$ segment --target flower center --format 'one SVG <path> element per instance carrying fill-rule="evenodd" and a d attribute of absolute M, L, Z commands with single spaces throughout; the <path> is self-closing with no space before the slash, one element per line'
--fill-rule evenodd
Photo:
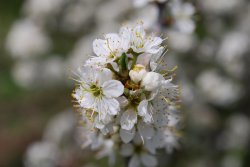
<path fill-rule="evenodd" d="M 90 92 L 96 97 L 101 96 L 103 94 L 102 89 L 94 84 L 90 86 Z"/>

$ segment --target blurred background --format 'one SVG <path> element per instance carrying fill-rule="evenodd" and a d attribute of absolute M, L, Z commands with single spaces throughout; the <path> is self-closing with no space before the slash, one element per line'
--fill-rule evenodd
<path fill-rule="evenodd" d="M 146 28 L 167 38 L 166 43 L 169 50 L 166 56 L 167 64 L 171 67 L 178 66 L 176 80 L 181 85 L 182 91 L 182 105 L 181 109 L 185 118 L 183 122 L 183 137 L 179 148 L 169 155 L 162 153 L 157 154 L 160 161 L 159 166 L 184 167 L 250 167 L 250 161 L 250 68 L 250 2 L 246 0 L 190 0 L 184 1 L 169 0 L 166 4 L 152 3 L 147 3 L 147 0 L 10 0 L 0 4 L 0 163 L 0 167 L 82 167 L 109 166 L 107 158 L 96 159 L 95 154 L 80 148 L 80 139 L 76 132 L 77 120 L 72 108 L 71 93 L 74 85 L 71 79 L 72 72 L 86 60 L 92 53 L 92 41 L 96 38 L 101 38 L 103 33 L 118 31 L 121 24 L 127 21 L 134 22 L 139 19 L 143 20 Z M 116 166 L 124 166 L 118 156 Z"/>

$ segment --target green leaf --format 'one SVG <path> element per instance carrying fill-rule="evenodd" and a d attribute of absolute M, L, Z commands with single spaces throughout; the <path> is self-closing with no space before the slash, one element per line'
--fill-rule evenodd
<path fill-rule="evenodd" d="M 123 53 L 119 60 L 119 71 L 121 76 L 127 76 L 128 74 L 128 58 L 126 54 L 124 53 Z"/>

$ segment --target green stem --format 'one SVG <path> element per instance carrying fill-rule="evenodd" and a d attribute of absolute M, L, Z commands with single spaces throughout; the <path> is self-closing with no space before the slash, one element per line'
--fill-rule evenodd
<path fill-rule="evenodd" d="M 136 53 L 133 53 L 133 58 L 131 68 L 132 70 L 136 64 L 138 57 L 140 54 Z"/>
<path fill-rule="evenodd" d="M 107 64 L 107 68 L 109 69 L 117 75 L 120 76 L 120 74 L 116 71 L 115 70 L 111 64 L 109 64 L 111 63 Z"/>

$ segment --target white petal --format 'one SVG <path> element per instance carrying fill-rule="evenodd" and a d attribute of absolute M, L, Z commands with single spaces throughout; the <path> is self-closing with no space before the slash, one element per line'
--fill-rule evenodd
<path fill-rule="evenodd" d="M 95 108 L 95 98 L 91 93 L 87 92 L 86 91 L 83 95 L 83 97 L 81 103 L 83 107 L 88 108 Z"/>
<path fill-rule="evenodd" d="M 158 93 L 160 91 L 157 89 L 152 91 L 151 90 L 149 97 L 148 96 L 148 101 L 150 101 L 154 99 Z"/>
<path fill-rule="evenodd" d="M 147 1 L 145 0 L 134 0 L 133 3 L 134 1 L 134 6 L 140 8 L 147 4 Z"/>
<path fill-rule="evenodd" d="M 129 109 L 122 114 L 120 122 L 122 129 L 129 130 L 131 130 L 134 126 L 134 125 L 137 121 L 137 116 L 136 112 L 132 109 Z"/>
<path fill-rule="evenodd" d="M 111 52 L 116 50 L 121 48 L 119 48 L 121 44 L 121 39 L 118 34 L 112 33 L 108 33 L 110 34 L 106 34 L 105 37 L 105 38 L 108 42 L 107 45 L 108 43 L 108 48 L 109 48 Z"/>
<path fill-rule="evenodd" d="M 104 103 L 103 107 L 105 108 L 100 108 L 100 110 L 106 110 L 108 114 L 113 115 L 117 115 L 117 114 L 120 110 L 120 106 L 118 101 L 116 99 L 112 99 L 104 97 L 103 96 L 102 101 Z"/>
<path fill-rule="evenodd" d="M 148 101 L 146 100 L 144 100 L 140 102 L 137 109 L 138 109 L 138 115 L 142 116 L 143 118 L 147 113 Z"/>
<path fill-rule="evenodd" d="M 141 145 L 143 143 L 142 138 L 138 131 L 137 131 L 133 140 L 133 144 L 134 143 L 137 145 Z"/>
<path fill-rule="evenodd" d="M 142 100 L 138 106 L 138 115 L 142 116 L 144 121 L 144 122 L 149 123 L 151 123 L 153 121 L 152 118 L 152 106 L 148 104 L 148 101 L 147 100 L 143 100 L 143 102 Z"/>
<path fill-rule="evenodd" d="M 107 42 L 106 40 L 96 39 L 95 41 L 94 39 L 93 45 L 93 49 L 94 53 L 98 56 L 108 56 L 109 54 L 107 46 Z"/>
<path fill-rule="evenodd" d="M 135 155 L 130 159 L 128 167 L 139 167 L 140 163 L 140 161 L 138 155 Z"/>
<path fill-rule="evenodd" d="M 115 71 L 118 72 L 119 72 L 119 68 L 118 64 L 114 62 L 110 62 L 110 63 Z"/>
<path fill-rule="evenodd" d="M 147 124 L 142 121 L 140 121 L 138 125 L 138 130 L 140 134 L 143 138 L 144 139 L 149 139 L 153 137 L 154 133 L 154 128 L 149 124 Z"/>
<path fill-rule="evenodd" d="M 153 167 L 157 165 L 157 159 L 153 156 L 146 153 L 142 153 L 140 157 L 143 164 L 144 165 L 147 167 Z"/>
<path fill-rule="evenodd" d="M 107 62 L 107 61 L 105 57 L 101 57 L 97 56 L 99 57 L 93 57 L 87 60 L 85 63 L 86 66 L 103 66 L 108 63 Z"/>
<path fill-rule="evenodd" d="M 124 90 L 124 86 L 123 85 L 120 81 L 114 80 L 110 80 L 103 83 L 105 84 L 102 85 L 102 89 L 105 96 L 110 98 L 111 97 L 118 97 L 123 94 Z"/>
<path fill-rule="evenodd" d="M 122 154 L 120 155 L 127 157 L 127 156 L 131 156 L 134 152 L 134 148 L 132 144 L 122 144 L 120 153 Z"/>
<path fill-rule="evenodd" d="M 131 130 L 125 130 L 121 128 L 120 131 L 120 136 L 122 140 L 124 143 L 128 143 L 134 138 L 135 134 L 135 128 L 134 128 Z"/>
<path fill-rule="evenodd" d="M 160 128 L 166 126 L 168 124 L 168 120 L 167 113 L 165 110 L 160 110 L 160 111 L 155 113 L 153 116 L 154 122 L 156 126 L 156 127 Z"/>
<path fill-rule="evenodd" d="M 146 36 L 146 32 L 145 31 L 142 23 L 138 23 L 136 27 L 134 29 L 135 36 L 137 36 L 138 33 L 141 37 L 142 38 L 144 38 Z"/>
<path fill-rule="evenodd" d="M 121 26 L 120 32 L 121 33 L 119 33 L 122 39 L 122 44 L 123 50 L 126 52 L 130 47 L 130 43 L 132 35 L 131 37 L 132 32 L 131 34 L 131 29 L 128 27 L 123 26 L 122 28 Z"/>
<path fill-rule="evenodd" d="M 156 145 L 154 141 L 156 140 L 154 140 L 155 136 L 151 139 L 147 140 L 145 140 L 145 147 L 150 153 L 155 154 L 156 154 L 157 145 Z"/>
<path fill-rule="evenodd" d="M 98 69 L 100 70 L 96 71 L 96 75 L 99 87 L 100 85 L 101 87 L 104 83 L 105 82 L 111 80 L 112 80 L 112 74 L 111 70 L 110 70 L 106 68 L 101 68 L 103 69 Z"/>
<path fill-rule="evenodd" d="M 97 117 L 99 116 L 95 117 L 95 119 L 94 123 L 95 127 L 99 129 L 102 129 L 106 126 L 101 122 L 100 122 L 99 118 Z"/>
<path fill-rule="evenodd" d="M 115 99 L 117 99 L 119 103 L 121 108 L 126 108 L 124 107 L 128 106 L 129 102 L 127 98 L 125 96 L 121 96 L 117 98 Z"/>
<path fill-rule="evenodd" d="M 144 90 L 151 91 L 152 91 L 156 89 L 159 89 L 160 83 L 161 85 L 162 80 L 164 80 L 163 76 L 161 74 L 154 72 L 148 72 L 144 77 L 142 81 L 141 86 L 142 86 L 146 89 Z"/>

